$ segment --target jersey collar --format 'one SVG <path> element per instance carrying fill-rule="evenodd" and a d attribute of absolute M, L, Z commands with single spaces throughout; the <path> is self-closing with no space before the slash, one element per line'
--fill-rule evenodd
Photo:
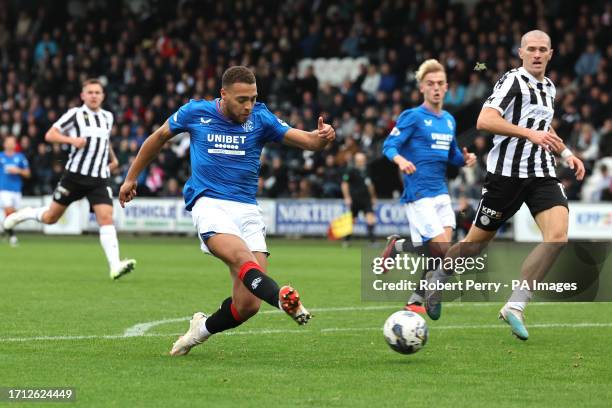
<path fill-rule="evenodd" d="M 437 118 L 441 118 L 442 117 L 444 112 L 443 110 L 438 114 L 434 112 L 427 108 L 425 104 L 424 103 L 420 105 L 419 108 L 421 111 Z"/>
<path fill-rule="evenodd" d="M 534 82 L 537 83 L 546 84 L 546 78 L 545 76 L 544 80 L 540 81 L 537 79 L 531 74 L 523 67 L 522 66 L 518 68 L 518 69 L 521 74 L 529 78 L 529 80 Z"/>

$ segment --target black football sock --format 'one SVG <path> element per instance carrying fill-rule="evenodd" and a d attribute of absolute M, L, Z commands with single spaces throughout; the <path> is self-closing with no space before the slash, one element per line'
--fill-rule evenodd
<path fill-rule="evenodd" d="M 375 240 L 374 235 L 374 231 L 375 225 L 367 225 L 367 235 L 370 242 L 374 242 Z"/>
<path fill-rule="evenodd" d="M 279 286 L 274 280 L 265 274 L 261 268 L 261 266 L 254 262 L 246 262 L 240 269 L 238 277 L 243 283 L 247 289 L 257 297 L 263 300 L 274 307 L 279 308 Z"/>
<path fill-rule="evenodd" d="M 13 229 L 8 229 L 4 231 L 6 232 L 6 233 L 9 237 L 10 238 L 16 235 L 15 234 L 15 233 Z"/>
<path fill-rule="evenodd" d="M 224 331 L 238 326 L 244 322 L 244 321 L 239 315 L 232 302 L 232 298 L 229 297 L 223 301 L 219 309 L 209 317 L 207 319 L 205 323 L 207 331 L 212 334 Z"/>

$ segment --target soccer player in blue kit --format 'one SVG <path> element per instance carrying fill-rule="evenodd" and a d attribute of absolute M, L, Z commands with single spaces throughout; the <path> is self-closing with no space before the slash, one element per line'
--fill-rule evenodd
<path fill-rule="evenodd" d="M 307 323 L 312 316 L 301 303 L 298 292 L 290 286 L 279 287 L 275 281 L 266 274 L 268 254 L 262 212 L 255 200 L 262 147 L 269 142 L 278 142 L 308 150 L 320 150 L 335 139 L 335 130 L 319 117 L 317 129 L 310 132 L 292 128 L 269 111 L 263 103 L 257 103 L 256 77 L 247 67 L 235 66 L 227 69 L 222 76 L 221 98 L 212 101 L 192 100 L 177 111 L 157 130 L 146 139 L 127 174 L 119 195 L 121 206 L 130 201 L 136 196 L 137 177 L 159 152 L 163 145 L 177 133 L 190 132 L 190 150 L 192 173 L 184 188 L 185 208 L 191 212 L 198 234 L 202 251 L 213 255 L 223 261 L 229 268 L 233 283 L 233 294 L 221 303 L 220 308 L 210 316 L 198 311 L 192 317 L 188 331 L 175 342 L 170 352 L 173 356 L 184 355 L 214 334 L 239 326 L 258 312 L 262 300 L 284 311 L 300 325 Z"/>
<path fill-rule="evenodd" d="M 462 166 L 473 166 L 476 162 L 476 156 L 465 148 L 460 152 L 455 139 L 455 120 L 451 114 L 442 109 L 443 100 L 448 87 L 444 68 L 436 59 L 429 59 L 422 63 L 416 74 L 420 91 L 424 96 L 424 103 L 417 107 L 403 111 L 383 145 L 383 153 L 390 160 L 397 164 L 403 175 L 404 190 L 400 200 L 405 205 L 407 217 L 410 225 L 411 239 L 405 240 L 396 235 L 390 236 L 386 247 L 382 254 L 383 258 L 394 257 L 401 252 L 415 251 L 423 255 L 438 258 L 444 255 L 452 239 L 452 232 L 456 223 L 446 180 L 447 165 Z M 417 290 L 412 294 L 405 308 L 418 313 L 426 313 L 423 304 L 425 291 Z"/>
<path fill-rule="evenodd" d="M 28 160 L 22 153 L 16 152 L 17 141 L 15 136 L 10 135 L 5 138 L 3 145 L 4 151 L 0 153 L 0 205 L 4 210 L 5 216 L 8 216 L 16 211 L 20 206 L 22 195 L 23 178 L 29 178 L 31 175 Z M 12 228 L 5 231 L 9 236 L 9 244 L 12 246 L 17 246 L 18 240 Z"/>

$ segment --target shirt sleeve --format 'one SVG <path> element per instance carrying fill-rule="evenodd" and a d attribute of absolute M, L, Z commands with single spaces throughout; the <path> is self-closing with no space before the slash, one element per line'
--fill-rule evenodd
<path fill-rule="evenodd" d="M 68 131 L 75 126 L 76 120 L 76 116 L 79 108 L 71 108 L 58 119 L 52 126 L 60 131 L 60 133 L 64 133 Z"/>
<path fill-rule="evenodd" d="M 264 104 L 261 117 L 265 128 L 264 135 L 264 140 L 267 142 L 282 142 L 283 137 L 290 128 L 288 124 L 268 110 Z"/>
<path fill-rule="evenodd" d="M 521 92 L 521 91 L 517 76 L 507 73 L 499 79 L 494 88 L 492 93 L 483 105 L 483 108 L 487 107 L 495 109 L 503 116 L 511 106 L 511 102 L 513 101 L 517 94 Z"/>
<path fill-rule="evenodd" d="M 407 142 L 414 132 L 415 128 L 415 124 L 414 113 L 409 111 L 405 111 L 399 117 L 395 127 L 391 131 L 387 137 L 383 145 L 383 153 L 391 162 L 395 156 L 399 155 L 399 151 L 403 145 Z"/>
<path fill-rule="evenodd" d="M 25 155 L 22 154 L 20 158 L 19 167 L 22 169 L 29 169 L 29 163 Z"/>
<path fill-rule="evenodd" d="M 171 132 L 175 135 L 184 132 L 190 132 L 190 125 L 193 121 L 192 122 L 193 112 L 193 101 L 191 101 L 186 104 L 180 107 L 176 112 L 172 114 L 168 120 L 169 127 Z"/>

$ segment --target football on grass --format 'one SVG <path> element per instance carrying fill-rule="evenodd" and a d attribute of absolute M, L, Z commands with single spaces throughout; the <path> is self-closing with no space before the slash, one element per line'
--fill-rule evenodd
<path fill-rule="evenodd" d="M 384 336 L 387 343 L 394 351 L 404 354 L 411 354 L 415 353 L 425 346 L 428 336 L 428 329 L 426 321 L 419 314 L 409 311 L 398 311 L 389 316 L 384 325 L 383 330 Z"/>

